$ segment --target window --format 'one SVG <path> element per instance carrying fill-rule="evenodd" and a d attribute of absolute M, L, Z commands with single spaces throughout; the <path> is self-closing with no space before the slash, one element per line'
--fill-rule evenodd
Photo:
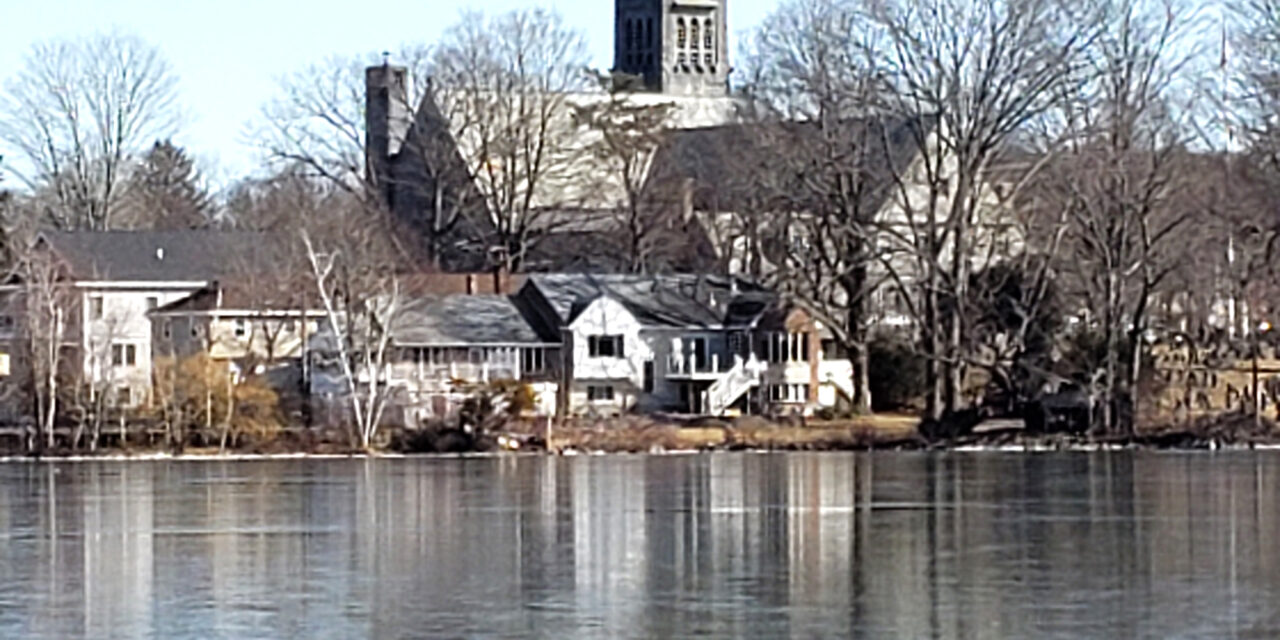
<path fill-rule="evenodd" d="M 528 348 L 522 350 L 522 358 L 521 367 L 525 374 L 541 372 L 545 367 L 545 351 L 540 348 Z"/>
<path fill-rule="evenodd" d="M 690 39 L 691 48 L 695 50 L 699 49 L 699 40 L 700 28 L 697 20 L 692 20 Z"/>
<path fill-rule="evenodd" d="M 711 53 L 706 53 L 704 57 L 704 63 L 707 68 L 714 70 L 713 65 L 713 57 Z"/>
<path fill-rule="evenodd" d="M 162 326 L 162 334 L 165 339 L 170 339 L 172 336 L 172 324 L 170 320 L 165 320 Z"/>
<path fill-rule="evenodd" d="M 243 319 L 236 319 L 234 325 L 234 335 L 237 337 L 245 337 L 247 330 L 247 322 Z"/>
<path fill-rule="evenodd" d="M 634 37 L 635 29 L 635 23 L 631 20 L 625 20 L 624 50 L 631 51 L 635 46 L 635 41 Z"/>
<path fill-rule="evenodd" d="M 0 315 L 0 332 L 7 333 L 13 331 L 16 325 L 16 321 L 14 317 L 9 315 Z"/>
<path fill-rule="evenodd" d="M 90 311 L 90 319 L 95 320 L 102 319 L 104 314 L 103 305 L 103 298 L 100 296 L 92 296 L 89 301 Z"/>
<path fill-rule="evenodd" d="M 652 18 L 647 18 L 645 25 L 645 40 L 646 48 L 651 50 L 654 45 L 654 22 Z"/>
<path fill-rule="evenodd" d="M 608 357 L 619 358 L 624 357 L 623 335 L 598 335 L 588 337 L 589 357 Z"/>
<path fill-rule="evenodd" d="M 714 43 L 714 28 L 711 20 L 709 19 L 705 21 L 705 25 L 703 33 L 704 39 L 704 48 L 709 50 L 713 49 Z"/>
<path fill-rule="evenodd" d="M 614 398 L 614 387 L 610 386 L 600 386 L 592 385 L 587 388 L 588 400 L 593 402 L 602 401 L 612 401 Z"/>
<path fill-rule="evenodd" d="M 121 407 L 128 407 L 132 405 L 132 389 L 127 386 L 121 386 L 116 389 L 116 406 Z"/>
<path fill-rule="evenodd" d="M 686 25 L 684 19 L 677 19 L 677 49 L 685 49 L 687 45 L 687 38 Z"/>
<path fill-rule="evenodd" d="M 146 298 L 146 310 L 155 310 L 158 306 L 158 297 L 154 296 L 150 296 Z"/>
<path fill-rule="evenodd" d="M 677 57 L 677 65 L 678 69 L 681 68 L 687 67 L 686 53 L 680 52 Z"/>
<path fill-rule="evenodd" d="M 112 362 L 113 366 L 134 366 L 136 363 L 136 345 L 130 344 L 112 344 Z"/>

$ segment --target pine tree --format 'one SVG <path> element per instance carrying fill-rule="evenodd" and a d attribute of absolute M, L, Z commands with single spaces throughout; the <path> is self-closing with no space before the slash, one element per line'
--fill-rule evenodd
<path fill-rule="evenodd" d="M 137 165 L 128 185 L 122 222 L 129 228 L 170 229 L 198 228 L 209 224 L 213 209 L 211 198 L 200 184 L 200 177 L 191 160 L 182 148 L 175 145 L 169 140 L 157 141 Z"/>

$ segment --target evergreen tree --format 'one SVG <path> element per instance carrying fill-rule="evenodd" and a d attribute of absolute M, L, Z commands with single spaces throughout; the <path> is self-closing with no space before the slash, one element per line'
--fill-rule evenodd
<path fill-rule="evenodd" d="M 138 163 L 130 179 L 125 199 L 125 214 L 122 221 L 130 228 L 173 229 L 197 228 L 209 224 L 213 209 L 211 198 L 202 186 L 199 174 L 185 151 L 168 140 L 157 141 Z"/>

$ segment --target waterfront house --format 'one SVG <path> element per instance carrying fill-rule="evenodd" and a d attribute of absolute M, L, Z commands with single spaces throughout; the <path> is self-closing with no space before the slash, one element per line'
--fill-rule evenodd
<path fill-rule="evenodd" d="M 850 394 L 851 364 L 836 355 L 826 331 L 800 310 L 789 308 L 772 292 L 741 279 L 699 275 L 637 275 L 533 274 L 516 296 L 545 335 L 559 334 L 561 361 L 560 411 L 567 414 L 606 415 L 633 411 L 717 415 L 729 413 L 807 413 L 821 407 L 834 407 Z"/>
<path fill-rule="evenodd" d="M 270 258 L 267 236 L 257 233 L 191 230 L 183 231 L 46 231 L 37 236 L 33 251 L 46 252 L 59 271 L 61 316 L 65 324 L 60 333 L 65 343 L 64 368 L 71 381 L 92 397 L 104 397 L 111 405 L 128 408 L 147 403 L 150 397 L 154 357 L 152 325 L 148 312 L 178 301 L 210 286 L 216 280 L 253 271 Z M 21 318 L 12 317 L 2 324 L 12 329 Z"/>

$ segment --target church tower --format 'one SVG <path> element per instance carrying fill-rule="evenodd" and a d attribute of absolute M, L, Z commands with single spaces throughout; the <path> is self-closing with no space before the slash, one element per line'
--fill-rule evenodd
<path fill-rule="evenodd" d="M 642 77 L 646 90 L 673 95 L 714 97 L 727 95 L 729 67 L 727 36 L 727 0 L 615 0 L 615 53 L 614 70 Z"/>

